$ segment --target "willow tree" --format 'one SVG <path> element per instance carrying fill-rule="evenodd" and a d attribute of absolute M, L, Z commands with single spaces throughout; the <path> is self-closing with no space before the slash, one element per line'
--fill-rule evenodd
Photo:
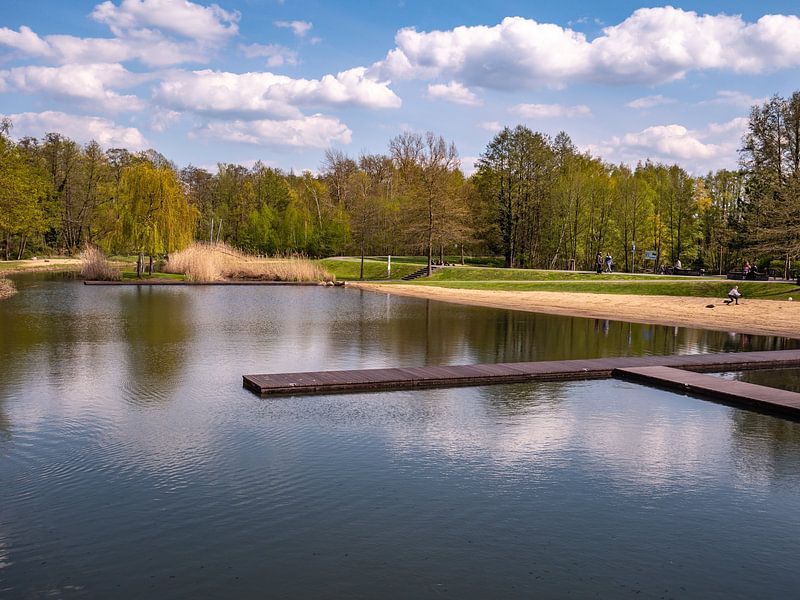
<path fill-rule="evenodd" d="M 120 181 L 120 213 L 118 235 L 123 242 L 138 253 L 140 258 L 137 264 L 137 276 L 141 275 L 142 255 L 149 254 L 151 274 L 153 256 L 168 253 L 184 247 L 191 242 L 198 216 L 198 210 L 189 204 L 175 170 L 166 165 L 157 167 L 147 161 L 139 161 L 125 168 Z"/>

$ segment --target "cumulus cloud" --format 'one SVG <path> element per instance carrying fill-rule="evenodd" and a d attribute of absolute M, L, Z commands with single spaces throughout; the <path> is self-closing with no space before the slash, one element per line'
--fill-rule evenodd
<path fill-rule="evenodd" d="M 660 95 L 652 95 L 638 98 L 626 103 L 626 106 L 632 108 L 641 110 L 646 109 L 653 108 L 657 106 L 674 103 L 674 99 Z"/>
<path fill-rule="evenodd" d="M 410 28 L 400 30 L 395 37 L 396 47 L 372 69 L 381 78 L 453 78 L 467 85 L 501 89 L 521 89 L 540 86 L 560 87 L 575 82 L 657 84 L 679 79 L 692 71 L 713 69 L 747 73 L 758 73 L 800 65 L 800 18 L 794 15 L 766 15 L 754 22 L 747 22 L 739 15 L 703 15 L 668 6 L 639 9 L 621 23 L 603 29 L 602 34 L 592 40 L 572 29 L 519 17 L 508 17 L 496 26 L 460 26 L 451 30 L 423 32 Z"/>
<path fill-rule="evenodd" d="M 589 107 L 585 105 L 580 105 L 570 106 L 558 104 L 533 104 L 526 103 L 513 106 L 509 111 L 523 118 L 548 118 L 571 117 L 582 117 L 591 116 L 591 111 Z"/>
<path fill-rule="evenodd" d="M 281 28 L 286 28 L 291 29 L 294 35 L 301 38 L 305 36 L 312 28 L 313 23 L 299 20 L 294 20 L 292 21 L 274 21 L 274 26 Z"/>
<path fill-rule="evenodd" d="M 15 68 L 5 71 L 0 71 L 0 80 L 4 80 L 8 88 L 31 94 L 41 93 L 51 97 L 69 99 L 91 104 L 102 110 L 113 111 L 142 110 L 146 103 L 135 95 L 122 95 L 111 89 L 113 87 L 130 87 L 142 81 L 144 77 L 127 71 L 121 64 L 89 64 L 87 65 L 66 65 L 58 67 L 28 66 Z"/>
<path fill-rule="evenodd" d="M 655 161 L 680 164 L 690 172 L 699 174 L 713 169 L 728 168 L 735 168 L 738 157 L 737 153 L 742 135 L 747 127 L 748 120 L 742 116 L 723 123 L 711 123 L 705 127 L 693 130 L 678 124 L 659 125 L 648 127 L 640 131 L 628 133 L 622 136 L 616 136 L 605 142 L 587 147 L 589 151 L 609 160 L 634 164 L 643 158 L 648 158 Z"/>
<path fill-rule="evenodd" d="M 108 25 L 114 35 L 123 37 L 132 31 L 153 28 L 172 32 L 184 37 L 205 42 L 217 43 L 238 33 L 239 13 L 226 11 L 215 4 L 204 6 L 185 0 L 122 0 L 118 6 L 109 0 L 97 5 L 91 15 L 96 21 Z"/>
<path fill-rule="evenodd" d="M 298 106 L 323 106 L 352 105 L 373 108 L 397 108 L 402 102 L 388 87 L 388 82 L 381 82 L 365 77 L 365 68 L 356 68 L 333 75 L 326 75 L 320 79 L 296 79 L 267 72 L 255 72 L 239 74 L 207 70 L 175 73 L 157 87 L 155 97 L 158 102 L 173 109 L 218 115 L 226 113 L 244 118 L 264 116 L 296 119 L 302 116 Z"/>
<path fill-rule="evenodd" d="M 325 148 L 335 143 L 349 144 L 352 138 L 352 131 L 337 119 L 318 114 L 293 119 L 281 120 L 262 119 L 246 121 L 240 120 L 211 122 L 195 132 L 195 135 L 230 142 L 264 145 L 288 146 L 302 148 Z"/>
<path fill-rule="evenodd" d="M 107 119 L 99 117 L 75 115 L 54 111 L 47 111 L 39 113 L 27 112 L 7 115 L 13 122 L 15 135 L 36 137 L 40 137 L 49 132 L 57 132 L 83 143 L 95 140 L 104 148 L 117 147 L 123 147 L 135 150 L 144 148 L 148 145 L 144 137 L 138 129 L 119 125 Z"/>
<path fill-rule="evenodd" d="M 252 44 L 239 46 L 246 58 L 255 58 L 262 57 L 267 58 L 266 64 L 270 67 L 276 67 L 285 65 L 296 65 L 298 62 L 297 52 L 283 46 L 275 44 Z"/>
<path fill-rule="evenodd" d="M 84 38 L 68 35 L 50 35 L 42 37 L 23 25 L 19 32 L 6 28 L 0 28 L 0 44 L 14 49 L 26 56 L 45 59 L 62 64 L 112 63 L 139 60 L 145 65 L 161 67 L 189 62 L 206 62 L 208 58 L 208 50 L 192 42 L 178 42 L 167 38 L 157 30 L 144 30 L 131 32 L 124 38 Z"/>
<path fill-rule="evenodd" d="M 492 133 L 496 133 L 502 130 L 504 126 L 500 122 L 494 121 L 490 121 L 486 122 L 482 122 L 479 126 L 483 129 Z"/>
<path fill-rule="evenodd" d="M 456 81 L 452 81 L 446 84 L 432 84 L 427 87 L 429 97 L 433 99 L 439 99 L 454 103 L 472 106 L 482 105 L 482 101 L 469 89 Z"/>

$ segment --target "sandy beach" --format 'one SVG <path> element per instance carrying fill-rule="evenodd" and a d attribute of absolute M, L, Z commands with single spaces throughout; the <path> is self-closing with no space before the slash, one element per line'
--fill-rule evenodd
<path fill-rule="evenodd" d="M 692 327 L 742 333 L 773 335 L 800 338 L 800 301 L 754 300 L 743 299 L 740 305 L 727 306 L 718 298 L 686 297 L 526 291 L 496 291 L 447 288 L 396 284 L 381 284 L 354 282 L 346 285 L 376 292 L 430 299 L 454 303 L 564 315 L 676 326 Z M 712 303 L 715 308 L 707 308 Z"/>

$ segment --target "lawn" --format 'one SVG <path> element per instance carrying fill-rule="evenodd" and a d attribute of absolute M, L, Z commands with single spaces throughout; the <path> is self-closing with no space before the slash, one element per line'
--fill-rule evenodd
<path fill-rule="evenodd" d="M 319 262 L 321 266 L 335 276 L 338 281 L 360 280 L 360 257 L 337 257 L 333 258 L 321 259 Z M 386 260 L 364 259 L 364 280 L 388 280 Z M 399 261 L 392 257 L 391 279 L 399 279 L 420 269 L 424 265 Z"/>
<path fill-rule="evenodd" d="M 572 282 L 568 281 L 468 281 L 436 280 L 432 278 L 411 282 L 415 285 L 423 285 L 459 289 L 518 291 L 574 292 L 581 293 L 648 295 L 683 296 L 725 298 L 733 285 L 738 285 L 744 299 L 751 298 L 782 300 L 794 299 L 800 301 L 800 287 L 791 283 L 769 282 L 740 282 L 705 280 L 693 280 L 671 281 L 657 280 L 650 281 L 636 280 L 607 281 L 603 282 L 581 281 Z"/>

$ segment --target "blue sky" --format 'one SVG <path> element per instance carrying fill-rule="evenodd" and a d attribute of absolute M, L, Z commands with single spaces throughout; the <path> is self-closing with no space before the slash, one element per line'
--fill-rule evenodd
<path fill-rule="evenodd" d="M 12 117 L 15 137 L 59 131 L 84 143 L 94 138 L 106 147 L 156 148 L 181 166 L 191 164 L 212 168 L 218 162 L 265 163 L 286 169 L 318 170 L 325 148 L 333 145 L 354 156 L 362 152 L 385 152 L 390 138 L 405 130 L 437 132 L 456 143 L 466 172 L 500 126 L 522 123 L 551 135 L 566 130 L 580 148 L 611 161 L 632 163 L 645 158 L 681 164 L 694 173 L 736 165 L 738 147 L 750 105 L 776 93 L 787 95 L 800 88 L 800 23 L 795 2 L 684 2 L 671 5 L 644 5 L 634 2 L 512 2 L 468 3 L 449 1 L 302 2 L 291 0 L 221 0 L 215 4 L 182 0 L 39 1 L 22 3 L 0 0 L 0 113 Z"/>

